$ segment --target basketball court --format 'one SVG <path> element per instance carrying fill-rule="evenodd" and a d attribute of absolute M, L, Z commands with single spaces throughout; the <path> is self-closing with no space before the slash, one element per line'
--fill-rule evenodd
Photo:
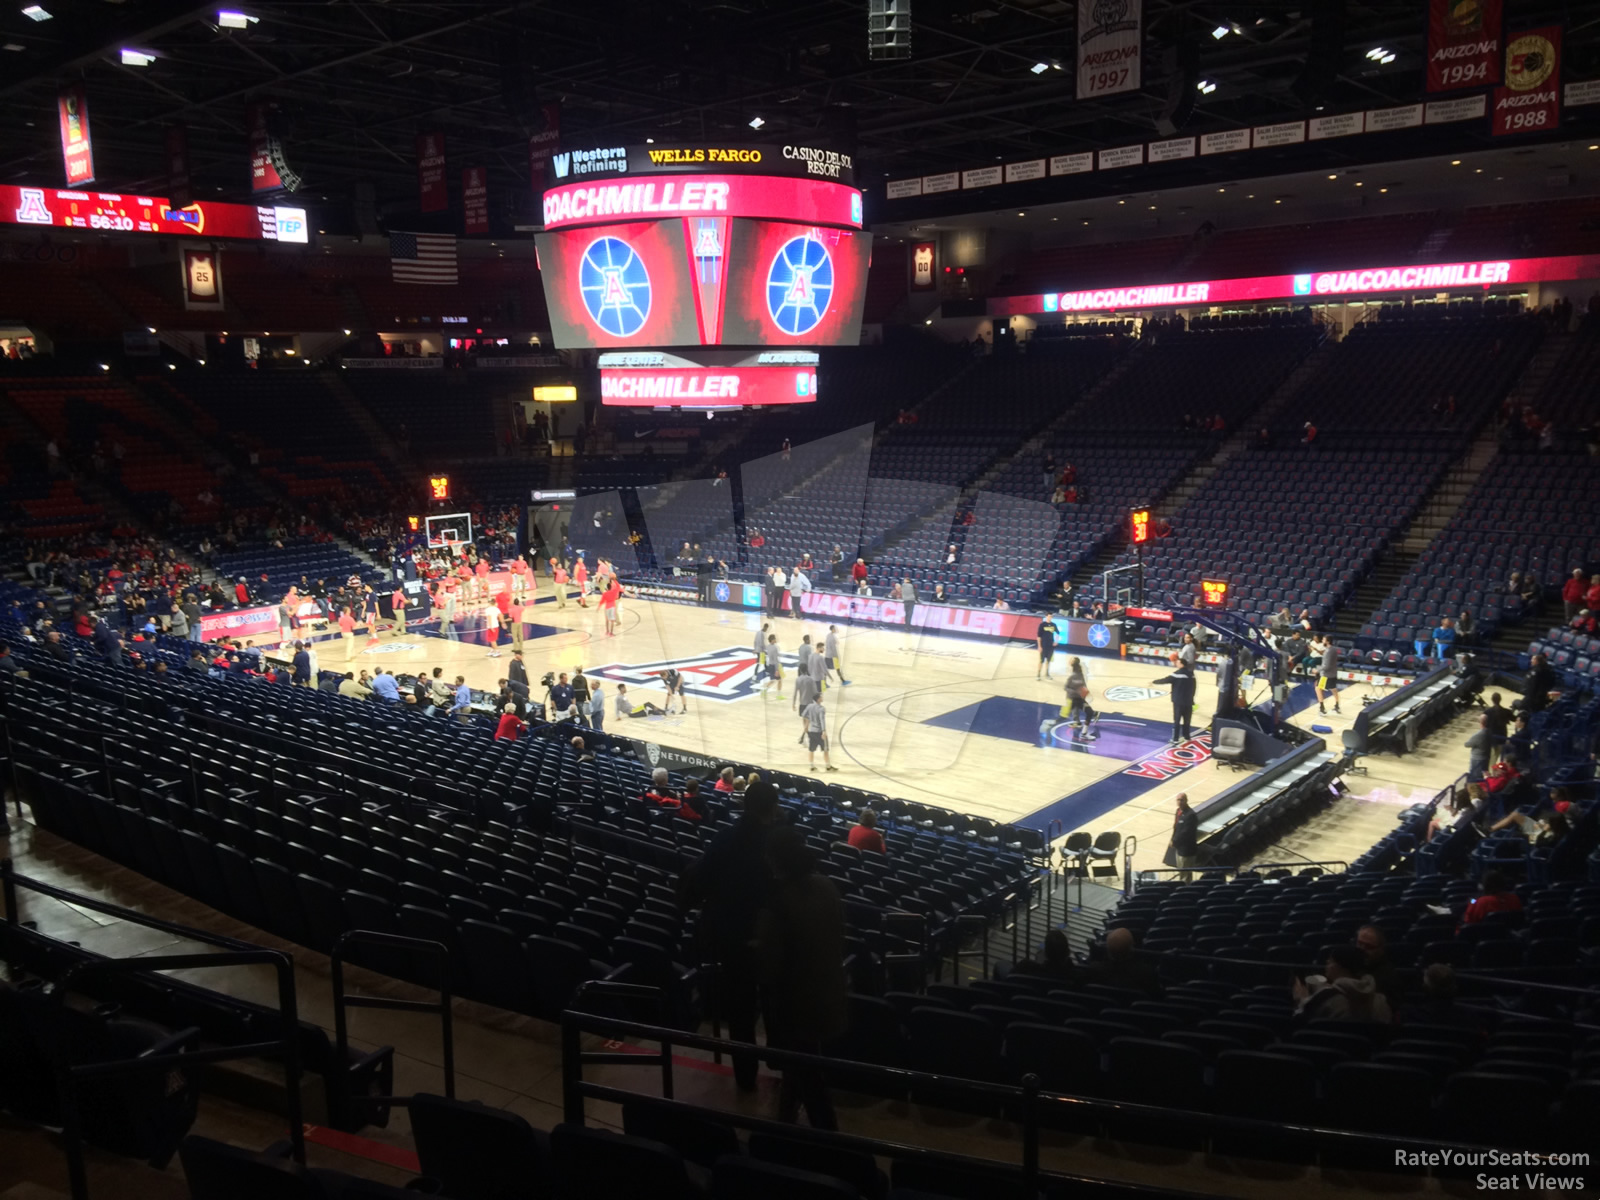
<path fill-rule="evenodd" d="M 1050 680 L 1036 680 L 1037 653 L 1033 646 L 896 628 L 839 626 L 847 687 L 830 686 L 825 693 L 835 774 L 828 781 L 1046 830 L 1055 838 L 1079 829 L 1136 837 L 1135 867 L 1159 867 L 1171 829 L 1174 797 L 1184 791 L 1197 804 L 1246 777 L 1211 760 L 1208 727 L 1214 703 L 1214 676 L 1200 672 L 1191 740 L 1171 746 L 1171 708 L 1161 666 L 1119 657 L 1082 657 L 1100 720 L 1095 741 L 1074 738 L 1066 726 L 1042 736 L 1040 726 L 1059 712 L 1069 655 L 1058 650 Z M 607 697 L 606 731 L 701 754 L 799 773 L 808 771 L 799 715 L 792 707 L 795 653 L 806 633 L 820 647 L 827 623 L 630 597 L 623 600 L 618 636 L 608 638 L 595 600 L 558 607 L 541 577 L 538 604 L 526 614 L 524 660 L 536 700 L 543 699 L 538 680 L 548 671 L 603 679 Z M 1459 775 L 1457 746 L 1468 734 L 1451 726 L 1412 755 L 1367 757 L 1370 774 L 1348 777 L 1349 795 L 1261 861 L 1352 860 L 1391 828 L 1405 806 L 1429 798 Z M 508 634 L 493 659 L 488 645 L 439 637 L 436 621 L 411 626 L 404 638 L 385 631 L 374 646 L 358 635 L 348 669 L 459 673 L 475 688 L 495 692 L 511 658 Z M 1292 723 L 1331 726 L 1330 745 L 1352 722 L 1371 686 L 1350 682 L 1341 695 L 1342 714 L 1319 715 L 1309 682 L 1291 690 Z M 690 710 L 664 717 L 618 719 L 613 709 L 619 683 L 635 703 L 665 701 L 658 674 L 670 665 L 684 674 Z M 753 650 L 756 633 L 770 619 L 785 661 L 785 692 L 760 692 Z M 338 637 L 318 644 L 323 669 L 344 669 Z"/>

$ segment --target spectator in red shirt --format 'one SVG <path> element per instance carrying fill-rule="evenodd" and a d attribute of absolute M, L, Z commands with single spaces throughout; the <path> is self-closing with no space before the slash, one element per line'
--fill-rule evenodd
<path fill-rule="evenodd" d="M 1600 573 L 1590 576 L 1590 583 L 1585 593 L 1584 606 L 1592 612 L 1600 612 Z"/>
<path fill-rule="evenodd" d="M 878 818 L 874 810 L 868 808 L 862 810 L 858 818 L 858 823 L 849 832 L 847 840 L 849 845 L 859 850 L 869 851 L 886 856 L 887 850 L 883 835 L 877 830 Z"/>
<path fill-rule="evenodd" d="M 1585 596 L 1588 586 L 1585 581 L 1583 568 L 1574 568 L 1572 576 L 1563 586 L 1562 597 L 1565 608 L 1565 619 L 1570 623 L 1584 606 Z"/>
<path fill-rule="evenodd" d="M 1302 444 L 1309 446 L 1313 444 L 1318 434 L 1317 428 L 1311 421 L 1306 421 L 1303 426 L 1304 433 L 1302 439 Z"/>
<path fill-rule="evenodd" d="M 504 708 L 496 729 L 494 740 L 517 740 L 520 732 L 529 727 L 528 723 L 517 716 L 515 704 L 507 704 Z"/>
<path fill-rule="evenodd" d="M 851 569 L 851 577 L 858 587 L 868 578 L 868 570 L 863 559 L 858 558 Z"/>
<path fill-rule="evenodd" d="M 1523 906 L 1519 897 L 1510 890 L 1510 882 L 1506 875 L 1499 871 L 1490 871 L 1484 876 L 1481 895 L 1471 902 L 1463 916 L 1461 926 L 1477 923 L 1496 912 L 1520 912 Z"/>

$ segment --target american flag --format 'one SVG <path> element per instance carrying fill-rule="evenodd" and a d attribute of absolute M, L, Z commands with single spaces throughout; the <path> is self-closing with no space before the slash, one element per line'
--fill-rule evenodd
<path fill-rule="evenodd" d="M 390 236 L 392 279 L 397 283 L 443 285 L 456 285 L 458 281 L 456 237 L 451 234 L 392 232 Z"/>

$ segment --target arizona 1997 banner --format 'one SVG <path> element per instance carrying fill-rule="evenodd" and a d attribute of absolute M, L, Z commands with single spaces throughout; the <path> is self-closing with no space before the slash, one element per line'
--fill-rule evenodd
<path fill-rule="evenodd" d="M 1078 0 L 1078 32 L 1075 46 L 1077 98 L 1081 100 L 1139 89 L 1141 84 L 1142 38 L 1142 0 Z"/>

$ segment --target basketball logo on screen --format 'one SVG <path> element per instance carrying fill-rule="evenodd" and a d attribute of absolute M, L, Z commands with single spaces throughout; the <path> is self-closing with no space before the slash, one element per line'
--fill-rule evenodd
<path fill-rule="evenodd" d="M 792 238 L 783 244 L 773 259 L 767 278 L 767 300 L 769 315 L 781 332 L 798 337 L 810 332 L 820 323 L 827 310 L 834 284 L 834 271 L 831 257 L 822 242 L 809 234 Z"/>
<path fill-rule="evenodd" d="M 579 289 L 588 315 L 602 331 L 616 337 L 631 337 L 642 329 L 649 316 L 652 297 L 651 281 L 643 261 L 631 245 L 615 237 L 601 237 L 585 250 L 580 266 Z"/>

